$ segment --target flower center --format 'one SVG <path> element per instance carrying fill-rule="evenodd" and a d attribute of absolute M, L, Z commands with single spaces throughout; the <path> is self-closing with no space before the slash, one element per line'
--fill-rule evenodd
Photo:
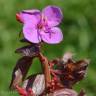
<path fill-rule="evenodd" d="M 46 17 L 42 15 L 40 20 L 37 25 L 37 27 L 39 30 L 43 30 L 44 31 L 46 29 L 47 25 L 47 21 Z"/>
<path fill-rule="evenodd" d="M 42 23 L 38 23 L 37 26 L 38 29 L 41 30 L 43 29 L 44 25 Z"/>

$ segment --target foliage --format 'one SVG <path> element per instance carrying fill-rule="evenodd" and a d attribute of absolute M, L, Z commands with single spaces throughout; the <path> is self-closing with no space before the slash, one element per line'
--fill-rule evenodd
<path fill-rule="evenodd" d="M 9 84 L 11 79 L 12 69 L 14 66 L 16 61 L 19 56 L 14 54 L 14 51 L 17 47 L 22 45 L 17 41 L 18 39 L 18 35 L 21 30 L 20 24 L 15 20 L 15 14 L 23 9 L 37 8 L 40 9 L 44 8 L 45 6 L 50 4 L 52 5 L 56 5 L 62 8 L 64 15 L 64 19 L 61 25 L 64 35 L 64 39 L 62 43 L 61 44 L 49 46 L 50 45 L 45 45 L 45 47 L 43 50 L 46 56 L 47 56 L 51 59 L 52 59 L 56 57 L 62 56 L 65 51 L 71 51 L 79 55 L 77 56 L 79 57 L 75 57 L 75 59 L 87 57 L 90 58 L 91 62 L 91 63 L 89 66 L 88 73 L 86 76 L 85 80 L 79 84 L 77 85 L 80 87 L 75 87 L 77 91 L 82 87 L 85 89 L 88 95 L 89 96 L 95 96 L 96 94 L 96 85 L 95 78 L 96 80 L 95 72 L 96 64 L 95 66 L 96 53 L 95 55 L 96 46 L 95 42 L 96 40 L 95 35 L 96 37 L 96 32 L 95 34 L 96 29 L 95 24 L 96 26 L 96 1 L 94 0 L 28 0 L 9 0 L 11 1 L 4 0 L 0 0 L 0 33 L 1 31 L 0 40 L 0 85 L 0 96 L 13 96 L 13 94 L 17 96 L 19 96 L 14 92 L 9 92 L 8 88 L 5 86 L 10 86 L 7 84 Z M 39 63 L 37 60 L 35 60 L 33 66 L 31 71 L 30 69 L 29 75 L 32 71 L 32 73 L 36 73 L 37 70 L 41 70 Z M 50 51 L 50 55 L 49 53 Z"/>

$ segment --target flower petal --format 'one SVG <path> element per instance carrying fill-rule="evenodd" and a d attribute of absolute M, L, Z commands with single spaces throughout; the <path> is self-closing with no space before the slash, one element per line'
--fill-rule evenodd
<path fill-rule="evenodd" d="M 24 10 L 21 12 L 30 13 L 28 14 L 33 14 L 40 13 L 40 10 L 34 9 L 30 10 Z"/>
<path fill-rule="evenodd" d="M 41 39 L 37 30 L 37 29 L 31 26 L 29 25 L 31 24 L 25 24 L 23 28 L 23 31 L 25 39 L 26 39 L 31 42 L 34 43 L 38 43 L 42 40 Z"/>
<path fill-rule="evenodd" d="M 42 12 L 44 15 L 45 16 L 47 17 L 49 27 L 50 26 L 57 26 L 61 21 L 63 17 L 63 16 L 62 12 L 60 8 L 55 6 L 49 6 L 45 8 Z"/>
<path fill-rule="evenodd" d="M 61 30 L 57 27 L 52 27 L 54 28 L 51 28 L 50 32 L 45 33 L 47 32 L 42 32 L 41 35 L 42 40 L 47 43 L 51 44 L 55 44 L 60 43 L 63 39 L 63 35 Z"/>
<path fill-rule="evenodd" d="M 30 23 L 32 25 L 36 25 L 40 20 L 40 11 L 38 10 L 23 10 L 22 12 L 18 13 L 19 19 L 24 23 Z"/>

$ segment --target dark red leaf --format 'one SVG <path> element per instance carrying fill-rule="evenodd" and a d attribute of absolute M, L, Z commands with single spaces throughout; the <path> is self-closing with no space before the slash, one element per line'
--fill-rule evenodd
<path fill-rule="evenodd" d="M 22 82 L 26 76 L 27 73 L 32 63 L 32 60 L 33 58 L 25 56 L 21 58 L 20 58 L 17 63 L 14 69 L 12 74 L 12 78 L 10 86 L 10 88 L 14 88 L 14 87 Z"/>
<path fill-rule="evenodd" d="M 85 60 L 81 60 L 76 62 L 70 61 L 62 66 L 61 67 L 60 69 L 62 70 L 62 75 L 60 75 L 60 78 L 64 86 L 66 86 L 68 88 L 72 88 L 73 85 L 84 78 L 86 73 L 87 65 L 88 67 L 88 62 Z"/>
<path fill-rule="evenodd" d="M 40 51 L 40 46 L 36 44 L 30 44 L 32 45 L 28 45 L 23 47 L 16 50 L 16 53 L 19 53 L 23 55 L 24 56 L 34 57 L 38 55 Z"/>
<path fill-rule="evenodd" d="M 86 59 L 85 60 L 75 61 L 75 60 L 74 61 L 72 57 L 73 55 L 72 55 L 73 54 L 68 52 L 64 54 L 63 58 L 60 59 L 57 59 L 55 61 L 56 66 L 55 69 L 54 69 L 54 66 L 53 66 L 53 71 L 55 73 L 55 75 L 58 75 L 63 85 L 64 85 L 64 87 L 67 87 L 67 88 L 72 88 L 74 84 L 76 84 L 78 81 L 82 80 L 85 77 L 86 72 L 89 63 L 89 60 Z M 61 71 L 60 73 L 62 74 L 56 74 L 54 70 L 58 70 Z M 54 64 L 54 61 L 53 61 Z"/>

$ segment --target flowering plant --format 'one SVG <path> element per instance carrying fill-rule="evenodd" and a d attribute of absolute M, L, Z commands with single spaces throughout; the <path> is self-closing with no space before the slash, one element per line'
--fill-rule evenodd
<path fill-rule="evenodd" d="M 75 84 L 84 78 L 89 61 L 86 59 L 77 61 L 73 60 L 73 54 L 70 52 L 66 52 L 62 58 L 57 58 L 53 60 L 48 60 L 47 57 L 44 56 L 41 51 L 41 44 L 45 42 L 49 44 L 55 44 L 60 43 L 63 39 L 63 35 L 60 28 L 57 27 L 60 23 L 62 19 L 62 13 L 60 8 L 55 6 L 49 6 L 45 8 L 44 8 L 42 12 L 36 9 L 32 10 L 23 10 L 23 11 L 16 14 L 16 16 L 17 20 L 23 24 L 23 33 L 24 37 L 21 41 L 21 42 L 25 42 L 28 44 L 27 45 L 21 48 L 16 49 L 16 53 L 20 53 L 23 57 L 20 58 L 17 63 L 14 69 L 12 74 L 12 78 L 10 86 L 10 89 L 16 89 L 20 95 L 21 96 L 85 96 L 85 92 L 82 90 L 79 94 L 75 91 L 73 89 L 73 85 Z M 33 75 L 27 77 L 27 74 L 30 67 L 34 58 L 38 58 L 41 63 L 42 67 L 42 73 L 35 74 L 31 74 Z M 20 83 L 24 82 L 23 83 L 23 84 Z M 21 88 L 20 86 L 21 84 Z"/>
<path fill-rule="evenodd" d="M 31 42 L 34 43 L 38 43 L 42 41 L 43 41 L 50 44 L 56 44 L 60 42 L 61 40 L 62 42 L 63 36 L 63 35 L 60 29 L 60 28 L 57 27 L 57 25 L 59 25 L 61 21 L 63 16 L 62 17 L 62 13 L 60 9 L 61 8 L 59 8 L 55 6 L 49 6 L 47 7 L 40 12 L 40 11 L 36 9 L 32 10 L 24 10 L 21 12 L 17 14 L 17 19 L 21 22 L 23 23 L 23 32 L 25 39 L 26 39 Z"/>

